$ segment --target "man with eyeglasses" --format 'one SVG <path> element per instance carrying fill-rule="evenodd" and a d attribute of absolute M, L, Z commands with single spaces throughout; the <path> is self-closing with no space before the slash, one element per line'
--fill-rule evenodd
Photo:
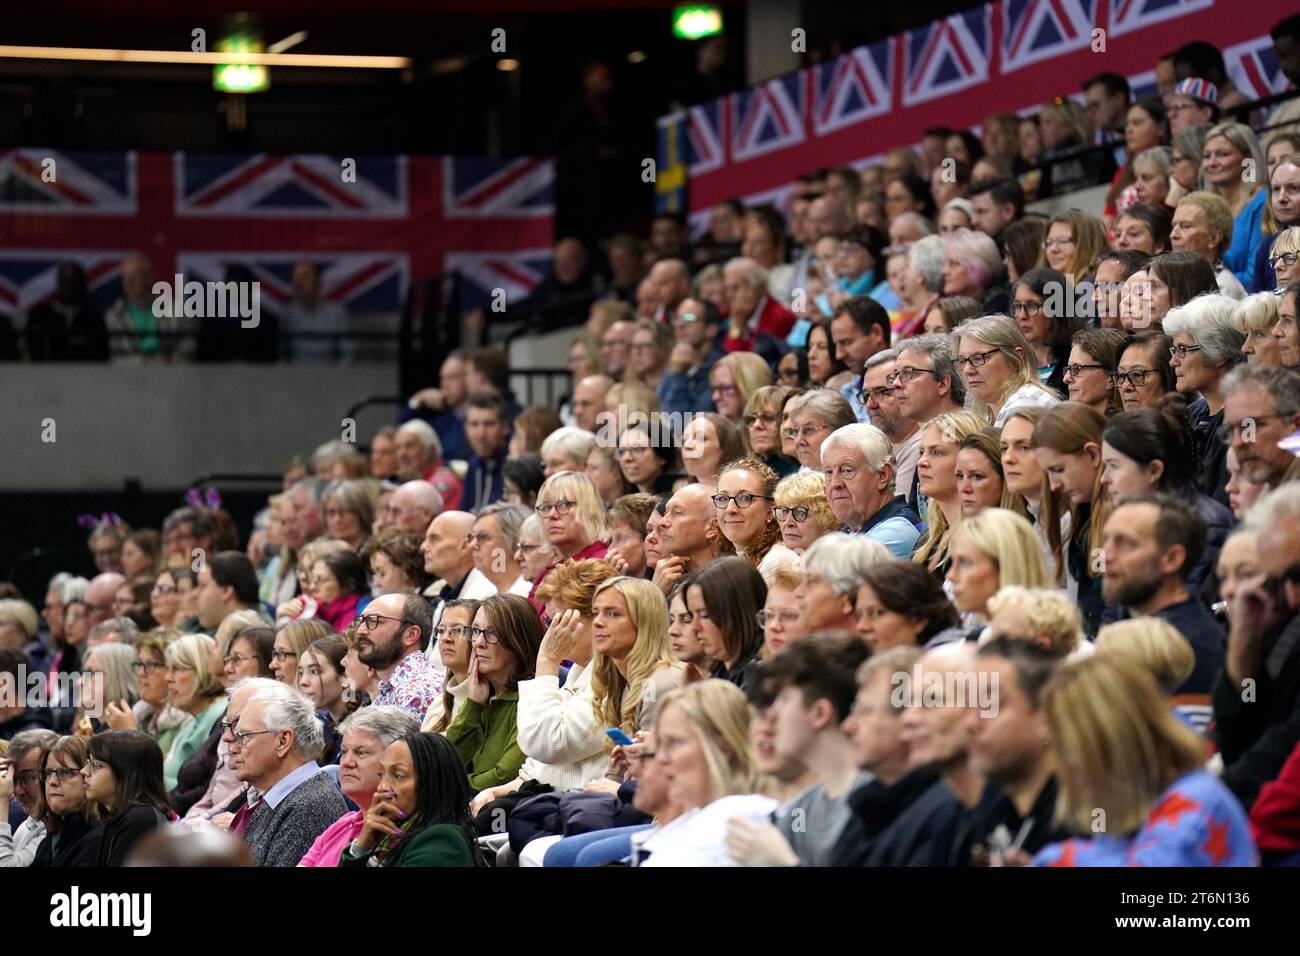
<path fill-rule="evenodd" d="M 656 392 L 663 412 L 680 414 L 714 410 L 708 372 L 714 363 L 726 355 L 725 350 L 713 340 L 722 322 L 717 309 L 712 303 L 689 297 L 681 301 L 673 313 L 672 324 L 677 342 L 670 354 L 667 368 Z"/>
<path fill-rule="evenodd" d="M 1224 376 L 1221 386 L 1224 397 L 1223 417 L 1218 436 L 1234 453 L 1241 472 L 1247 480 L 1276 488 L 1296 461 L 1292 453 L 1278 446 L 1278 442 L 1300 427 L 1300 373 L 1283 367 L 1260 364 L 1242 364 Z"/>
<path fill-rule="evenodd" d="M 898 349 L 894 367 L 885 380 L 895 389 L 899 414 L 915 421 L 920 429 L 929 421 L 940 414 L 962 410 L 965 399 L 965 386 L 954 366 L 948 336 L 941 334 L 929 334 L 908 339 Z"/>
<path fill-rule="evenodd" d="M 357 655 L 359 662 L 373 669 L 378 677 L 378 691 L 371 704 L 399 706 L 421 722 L 432 701 L 442 693 L 445 677 L 427 657 L 433 625 L 430 606 L 420 595 L 392 593 L 380 596 L 370 603 L 358 619 L 357 640 Z"/>
<path fill-rule="evenodd" d="M 909 561 L 918 536 L 919 517 L 909 508 L 901 495 L 895 495 L 895 473 L 889 440 L 881 430 L 871 425 L 847 425 L 832 433 L 822 444 L 821 453 L 831 510 L 844 525 L 846 533 L 859 534 L 879 542 L 901 559 Z"/>
<path fill-rule="evenodd" d="M 1275 779 L 1300 740 L 1300 495 L 1300 483 L 1289 482 L 1258 500 L 1247 513 L 1245 528 L 1257 534 L 1257 551 L 1263 574 L 1256 579 L 1243 582 L 1232 598 L 1228 615 L 1230 623 L 1225 664 L 1216 681 L 1213 693 L 1213 737 L 1224 764 L 1222 779 L 1245 806 L 1251 806 L 1263 785 Z"/>
<path fill-rule="evenodd" d="M 0 756 L 0 867 L 25 867 L 30 865 L 46 833 L 44 824 L 35 818 L 37 797 L 39 790 L 39 765 L 42 752 L 58 743 L 58 734 L 48 729 L 23 731 L 11 740 L 7 756 Z M 10 796 L 14 797 L 26 818 L 14 828 L 11 821 Z"/>
<path fill-rule="evenodd" d="M 322 726 L 310 699 L 293 687 L 266 678 L 251 678 L 235 686 L 240 708 L 236 711 L 233 697 L 222 726 L 236 778 L 248 784 L 247 802 L 237 812 L 230 828 L 243 836 L 256 866 L 295 867 L 319 836 L 349 810 L 340 789 L 316 762 L 324 743 Z"/>
<path fill-rule="evenodd" d="M 920 450 L 921 430 L 915 420 L 903 414 L 899 409 L 898 395 L 893 378 L 897 363 L 897 351 L 887 349 L 874 355 L 866 361 L 860 398 L 866 410 L 870 423 L 882 431 L 891 443 L 893 460 L 895 464 L 895 487 L 904 497 L 909 507 L 916 510 L 915 472 Z"/>
<path fill-rule="evenodd" d="M 447 511 L 432 520 L 420 549 L 424 560 L 424 569 L 436 579 L 424 592 L 433 607 L 431 626 L 436 626 L 448 601 L 459 599 L 482 599 L 497 593 L 497 589 L 487 577 L 475 567 L 471 537 L 476 520 L 474 515 L 461 511 Z M 436 670 L 441 670 L 441 659 L 435 647 L 429 647 L 429 657 Z"/>

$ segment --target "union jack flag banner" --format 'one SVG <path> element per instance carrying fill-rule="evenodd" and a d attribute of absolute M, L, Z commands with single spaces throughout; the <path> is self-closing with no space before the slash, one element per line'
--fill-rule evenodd
<path fill-rule="evenodd" d="M 322 155 L 111 153 L 24 148 L 0 151 L 0 314 L 18 314 L 54 295 L 57 263 L 74 259 L 86 269 L 93 301 L 103 309 L 118 295 L 121 261 L 132 250 L 149 256 L 157 279 L 219 280 L 231 264 L 250 268 L 272 309 L 290 301 L 292 266 L 303 258 L 315 262 L 321 271 L 323 293 L 355 313 L 399 313 L 410 282 L 459 268 L 474 302 L 489 302 L 492 289 L 504 288 L 508 302 L 524 297 L 544 276 L 553 240 L 553 165 L 547 160 L 392 156 L 351 158 Z"/>
<path fill-rule="evenodd" d="M 702 227 L 713 204 L 728 198 L 785 203 L 795 176 L 831 164 L 868 165 L 890 149 L 918 144 L 926 127 L 977 128 L 993 112 L 1031 112 L 1056 94 L 1082 99 L 1081 82 L 1100 72 L 1115 72 L 1128 77 L 1136 96 L 1154 92 L 1154 66 L 1160 56 L 1191 40 L 1208 40 L 1223 50 L 1230 79 L 1252 99 L 1287 90 L 1267 30 L 1296 9 L 1290 0 L 998 0 L 846 53 L 837 58 L 659 120 L 660 167 L 682 168 L 683 174 L 659 192 L 659 208 L 669 208 L 669 193 L 688 190 L 687 207 L 696 228 Z"/>

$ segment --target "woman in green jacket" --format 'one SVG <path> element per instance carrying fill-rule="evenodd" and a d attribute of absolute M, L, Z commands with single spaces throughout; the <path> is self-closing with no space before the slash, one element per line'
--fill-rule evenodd
<path fill-rule="evenodd" d="M 507 593 L 492 596 L 483 601 L 476 613 L 471 630 L 471 651 L 464 703 L 446 732 L 447 738 L 454 744 L 467 768 L 469 787 L 476 792 L 514 780 L 525 759 L 517 741 L 518 681 L 533 678 L 537 654 L 544 632 L 539 616 L 525 597 Z"/>
<path fill-rule="evenodd" d="M 440 734 L 411 733 L 387 746 L 381 757 L 379 783 L 364 820 L 361 834 L 340 854 L 340 867 L 378 866 L 389 867 L 460 867 L 477 865 L 475 832 L 469 813 L 470 793 L 463 765 L 454 745 Z"/>
<path fill-rule="evenodd" d="M 205 635 L 193 634 L 181 637 L 169 644 L 165 652 L 166 674 L 169 703 L 193 717 L 177 734 L 166 754 L 164 769 L 164 780 L 168 792 L 176 787 L 180 767 L 207 739 L 217 721 L 224 715 L 227 704 L 223 682 L 212 672 L 211 659 L 218 653 L 214 639 Z"/>

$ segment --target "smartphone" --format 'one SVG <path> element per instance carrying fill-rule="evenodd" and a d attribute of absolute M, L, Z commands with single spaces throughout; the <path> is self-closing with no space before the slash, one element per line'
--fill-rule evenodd
<path fill-rule="evenodd" d="M 607 729 L 606 735 L 617 744 L 621 746 L 633 746 L 635 742 L 618 727 Z"/>

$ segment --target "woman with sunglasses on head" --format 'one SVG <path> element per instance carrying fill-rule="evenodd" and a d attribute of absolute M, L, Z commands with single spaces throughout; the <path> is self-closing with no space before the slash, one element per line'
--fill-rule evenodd
<path fill-rule="evenodd" d="M 89 758 L 89 737 L 64 736 L 41 754 L 38 764 L 38 788 L 35 815 L 45 826 L 47 836 L 37 848 L 31 867 L 67 867 L 94 866 L 98 858 L 101 832 L 97 830 L 98 808 L 87 796 L 85 779 L 82 772 Z"/>
<path fill-rule="evenodd" d="M 388 745 L 381 756 L 379 781 L 358 837 L 344 850 L 339 859 L 340 867 L 473 867 L 478 861 L 475 830 L 469 815 L 470 790 L 456 748 L 441 735 L 412 733 Z"/>
<path fill-rule="evenodd" d="M 742 458 L 725 464 L 718 478 L 716 493 L 712 496 L 720 532 L 735 548 L 735 553 L 755 566 L 768 584 L 780 568 L 797 569 L 800 558 L 783 543 L 778 522 L 772 511 L 778 476 L 757 458 Z"/>
<path fill-rule="evenodd" d="M 446 736 L 455 745 L 465 763 L 470 787 L 475 792 L 510 781 L 516 776 L 525 759 L 517 738 L 518 682 L 533 678 L 538 650 L 544 635 L 542 625 L 533 607 L 523 598 L 510 594 L 498 594 L 485 599 L 476 612 L 471 631 L 471 653 L 468 670 L 465 702 L 447 729 Z"/>
<path fill-rule="evenodd" d="M 96 866 L 121 867 L 137 843 L 173 818 L 164 787 L 162 755 L 153 739 L 136 731 L 112 730 L 95 736 L 90 740 L 88 760 L 80 772 L 85 782 L 87 799 L 97 806 L 101 822 L 96 827 L 100 835 Z"/>

